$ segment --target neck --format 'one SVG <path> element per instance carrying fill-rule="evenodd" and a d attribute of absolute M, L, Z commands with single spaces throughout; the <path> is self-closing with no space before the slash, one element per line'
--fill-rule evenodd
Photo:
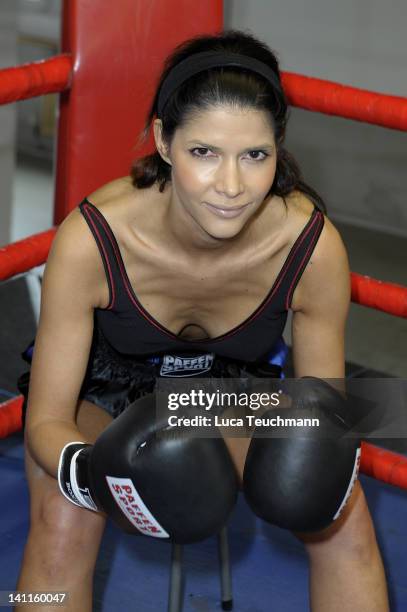
<path fill-rule="evenodd" d="M 197 222 L 183 207 L 178 198 L 174 197 L 172 189 L 169 189 L 169 195 L 165 209 L 164 218 L 164 226 L 175 244 L 190 255 L 197 259 L 204 259 L 207 257 L 230 254 L 237 251 L 241 252 L 242 247 L 248 242 L 248 234 L 252 235 L 251 228 L 255 221 L 258 215 L 254 215 L 247 223 L 243 229 L 236 235 L 229 238 L 218 238 L 213 236 L 207 232 Z"/>

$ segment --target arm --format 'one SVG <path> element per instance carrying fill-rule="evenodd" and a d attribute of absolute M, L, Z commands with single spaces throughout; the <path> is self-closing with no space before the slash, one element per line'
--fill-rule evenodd
<path fill-rule="evenodd" d="M 76 413 L 78 396 L 87 366 L 93 331 L 93 310 L 98 304 L 103 268 L 97 247 L 79 210 L 74 210 L 62 223 L 54 240 L 48 259 L 43 279 L 40 318 L 31 371 L 25 436 L 29 450 L 39 465 L 54 478 L 57 473 L 59 456 L 63 447 L 70 441 L 86 441 L 76 426 Z"/>
<path fill-rule="evenodd" d="M 263 434 L 256 439 L 254 432 L 245 464 L 243 487 L 246 499 L 254 512 L 264 520 L 295 532 L 319 531 L 327 527 L 340 516 L 351 495 L 357 477 L 360 454 L 360 441 L 354 437 L 345 437 L 348 429 L 342 418 L 343 403 L 341 397 L 331 387 L 343 388 L 344 368 L 344 332 L 350 297 L 350 282 L 348 262 L 345 249 L 338 232 L 327 219 L 319 241 L 295 291 L 292 302 L 293 314 L 293 353 L 295 378 L 314 377 L 299 385 L 302 393 L 294 395 L 294 406 L 280 410 L 279 415 L 297 418 L 299 408 L 303 416 L 318 419 L 318 428 L 313 431 L 306 425 L 295 426 L 295 435 L 291 435 L 290 427 L 286 427 L 287 434 L 282 436 L 278 428 L 272 427 L 267 437 Z M 323 378 L 340 380 L 322 382 Z"/>
<path fill-rule="evenodd" d="M 345 328 L 350 300 L 350 274 L 348 260 L 345 248 L 338 232 L 329 220 L 325 218 L 325 224 L 318 243 L 294 293 L 292 304 L 293 311 L 292 326 L 293 356 L 295 377 L 312 376 L 322 378 L 344 378 L 345 372 Z"/>

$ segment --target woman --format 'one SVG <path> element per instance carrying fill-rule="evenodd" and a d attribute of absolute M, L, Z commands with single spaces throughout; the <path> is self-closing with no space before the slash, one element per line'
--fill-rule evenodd
<path fill-rule="evenodd" d="M 26 427 L 26 463 L 31 499 L 31 526 L 18 586 L 19 590 L 69 590 L 69 610 L 91 610 L 92 576 L 106 517 L 69 503 L 59 491 L 56 477 L 61 450 L 72 441 L 92 442 L 137 395 L 149 390 L 152 355 L 173 351 L 214 353 L 221 359 L 259 363 L 281 337 L 289 308 L 293 313 L 293 356 L 296 377 L 344 378 L 344 329 L 349 303 L 349 271 L 346 253 L 338 232 L 324 214 L 322 199 L 302 181 L 297 165 L 283 147 L 288 107 L 282 91 L 277 60 L 268 47 L 247 33 L 230 30 L 214 36 L 202 36 L 183 43 L 167 60 L 147 119 L 144 137 L 152 124 L 157 152 L 135 163 L 131 176 L 113 181 L 94 192 L 63 221 L 52 246 L 43 281 L 42 308 L 32 368 Z M 384 571 L 364 494 L 358 482 L 340 518 L 318 534 L 296 534 L 304 543 L 310 559 L 310 596 L 313 611 L 353 610 L 388 611 Z M 247 448 L 245 439 L 229 439 L 229 450 L 241 480 Z"/>

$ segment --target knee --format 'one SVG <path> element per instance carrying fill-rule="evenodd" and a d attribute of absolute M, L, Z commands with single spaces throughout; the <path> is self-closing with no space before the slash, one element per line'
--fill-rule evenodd
<path fill-rule="evenodd" d="M 378 551 L 375 531 L 371 517 L 361 485 L 357 480 L 350 499 L 339 519 L 321 531 L 312 533 L 306 533 L 292 532 L 303 543 L 311 561 L 317 561 L 321 559 L 324 563 L 330 556 L 336 560 L 342 557 L 347 560 L 353 560 L 359 564 L 367 564 L 371 563 Z"/>
<path fill-rule="evenodd" d="M 93 542 L 98 540 L 102 533 L 105 523 L 105 519 L 101 514 L 77 507 L 67 501 L 55 487 L 55 491 L 50 491 L 43 495 L 31 509 L 31 532 L 40 535 L 41 539 L 48 548 L 52 548 L 58 555 L 62 550 L 64 555 L 70 551 L 76 553 L 89 548 Z"/>

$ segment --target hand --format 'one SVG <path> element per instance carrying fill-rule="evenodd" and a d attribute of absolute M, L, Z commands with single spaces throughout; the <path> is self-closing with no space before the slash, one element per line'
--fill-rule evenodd
<path fill-rule="evenodd" d="M 92 510 L 103 510 L 120 528 L 130 533 L 138 533 L 166 539 L 178 543 L 190 543 L 202 540 L 219 532 L 224 525 L 237 499 L 238 483 L 233 463 L 220 432 L 212 437 L 196 437 L 189 427 L 169 427 L 167 414 L 156 418 L 155 396 L 151 394 L 139 399 L 130 406 L 104 430 L 93 446 L 79 443 L 72 443 L 63 449 L 60 462 L 59 481 L 62 493 L 72 502 Z"/>

